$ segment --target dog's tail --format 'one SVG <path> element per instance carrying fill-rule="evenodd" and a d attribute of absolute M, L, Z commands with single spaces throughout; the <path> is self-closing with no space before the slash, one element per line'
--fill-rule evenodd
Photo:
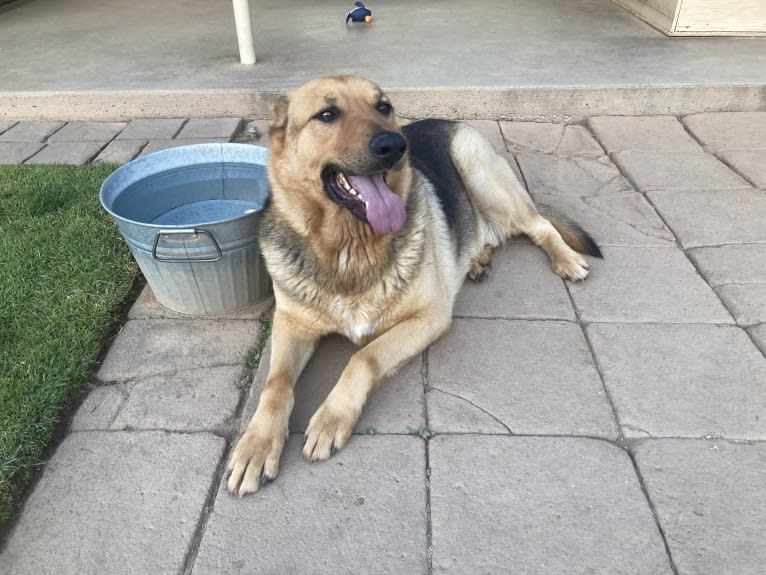
<path fill-rule="evenodd" d="M 599 258 L 603 258 L 602 252 L 594 239 L 575 222 L 557 213 L 549 207 L 543 206 L 538 206 L 538 212 L 550 222 L 562 237 L 566 244 L 576 251 L 581 253 Z"/>

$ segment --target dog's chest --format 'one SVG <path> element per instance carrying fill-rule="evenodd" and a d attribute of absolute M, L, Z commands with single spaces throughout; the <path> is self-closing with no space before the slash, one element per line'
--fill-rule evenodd
<path fill-rule="evenodd" d="M 337 330 L 358 345 L 377 333 L 383 322 L 383 315 L 377 310 L 373 310 L 357 302 L 336 295 L 333 299 L 331 309 L 337 323 Z"/>
<path fill-rule="evenodd" d="M 377 330 L 379 326 L 379 322 L 368 324 L 357 324 L 351 325 L 348 329 L 347 337 L 352 341 L 358 345 L 363 341 L 374 334 Z"/>

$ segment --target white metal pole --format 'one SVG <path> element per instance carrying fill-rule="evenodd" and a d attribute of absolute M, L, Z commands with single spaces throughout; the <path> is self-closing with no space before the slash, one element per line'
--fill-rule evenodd
<path fill-rule="evenodd" d="M 255 56 L 249 0 L 232 0 L 236 27 L 241 64 L 250 65 L 254 64 L 256 60 Z"/>

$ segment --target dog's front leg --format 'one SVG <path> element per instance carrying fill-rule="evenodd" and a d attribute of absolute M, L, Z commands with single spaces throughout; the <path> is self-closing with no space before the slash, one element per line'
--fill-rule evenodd
<path fill-rule="evenodd" d="M 257 491 L 261 485 L 273 480 L 278 475 L 279 459 L 289 432 L 288 423 L 294 402 L 293 386 L 315 349 L 319 339 L 319 334 L 308 333 L 277 311 L 273 323 L 271 359 L 269 374 L 259 400 L 257 409 L 235 449 L 228 464 L 229 473 L 228 488 L 231 493 L 240 496 Z"/>
<path fill-rule="evenodd" d="M 416 315 L 395 325 L 353 355 L 343 372 L 338 382 L 311 419 L 305 435 L 303 454 L 306 459 L 312 461 L 325 460 L 345 445 L 351 435 L 369 396 L 382 379 L 420 353 L 447 330 L 451 322 L 451 306 L 442 306 L 419 311 Z"/>

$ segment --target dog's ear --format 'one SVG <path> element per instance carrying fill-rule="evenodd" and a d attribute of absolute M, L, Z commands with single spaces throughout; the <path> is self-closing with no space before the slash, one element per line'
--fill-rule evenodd
<path fill-rule="evenodd" d="M 270 111 L 271 121 L 269 132 L 270 141 L 273 142 L 277 140 L 282 141 L 284 138 L 285 129 L 287 124 L 289 101 L 287 97 L 283 95 L 277 98 L 271 105 Z"/>

